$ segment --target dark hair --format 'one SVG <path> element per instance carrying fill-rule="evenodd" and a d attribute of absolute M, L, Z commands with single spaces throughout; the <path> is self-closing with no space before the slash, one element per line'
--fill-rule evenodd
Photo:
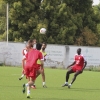
<path fill-rule="evenodd" d="M 39 50 L 41 50 L 41 46 L 43 46 L 39 43 L 36 44 L 36 49 Z"/>
<path fill-rule="evenodd" d="M 33 40 L 28 40 L 28 45 L 29 43 L 30 47 L 33 47 Z"/>
<path fill-rule="evenodd" d="M 80 55 L 81 53 L 81 48 L 78 48 L 77 50 L 77 54 Z"/>
<path fill-rule="evenodd" d="M 44 42 L 42 44 L 48 45 Z"/>
<path fill-rule="evenodd" d="M 28 43 L 32 43 L 34 41 L 32 40 L 28 40 Z"/>

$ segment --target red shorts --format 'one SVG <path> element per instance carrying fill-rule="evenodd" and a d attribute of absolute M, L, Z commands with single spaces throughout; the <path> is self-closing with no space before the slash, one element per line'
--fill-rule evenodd
<path fill-rule="evenodd" d="M 40 64 L 37 64 L 37 70 L 39 70 L 41 66 Z"/>
<path fill-rule="evenodd" d="M 39 70 L 41 66 L 42 65 L 38 64 L 36 69 Z M 43 69 L 44 71 L 44 68 Z"/>
<path fill-rule="evenodd" d="M 25 72 L 26 78 L 27 78 L 31 77 L 34 81 L 36 78 L 36 69 L 33 67 L 25 67 Z"/>
<path fill-rule="evenodd" d="M 82 69 L 82 67 L 80 66 L 72 66 L 73 73 L 74 72 L 83 70 Z"/>

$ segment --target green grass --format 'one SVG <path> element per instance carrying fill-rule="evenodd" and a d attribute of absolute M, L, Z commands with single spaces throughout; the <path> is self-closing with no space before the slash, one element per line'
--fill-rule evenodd
<path fill-rule="evenodd" d="M 45 69 L 46 79 L 46 83 L 48 87 L 49 88 L 43 88 L 42 85 L 42 80 L 41 76 L 38 77 L 36 81 L 36 85 L 37 89 L 33 90 L 32 88 L 31 93 L 31 99 L 36 100 L 100 100 L 100 74 L 99 72 L 85 71 L 80 75 L 78 76 L 76 81 L 75 82 L 72 86 L 71 89 L 69 89 L 66 87 L 61 87 L 62 83 L 63 85 L 65 81 L 65 78 L 66 70 L 56 69 Z M 21 68 L 11 67 L 0 67 L 0 100 L 27 100 L 26 96 L 27 95 L 22 93 L 22 84 L 27 82 L 28 81 L 24 78 L 23 80 L 19 81 L 18 79 L 21 74 Z M 69 81 L 71 81 L 73 74 L 72 74 Z"/>

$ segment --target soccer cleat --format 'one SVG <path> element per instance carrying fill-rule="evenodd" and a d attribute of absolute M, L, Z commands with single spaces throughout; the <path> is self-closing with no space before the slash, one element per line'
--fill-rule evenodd
<path fill-rule="evenodd" d="M 31 86 L 32 89 L 36 89 L 36 86 L 34 85 Z"/>
<path fill-rule="evenodd" d="M 64 84 L 64 85 L 61 86 L 63 87 L 68 86 L 68 84 Z"/>
<path fill-rule="evenodd" d="M 22 80 L 22 77 L 20 77 L 19 80 Z"/>
<path fill-rule="evenodd" d="M 23 88 L 22 92 L 25 93 L 25 84 L 23 84 Z"/>
<path fill-rule="evenodd" d="M 43 88 L 47 88 L 47 86 L 45 85 L 43 85 Z"/>
<path fill-rule="evenodd" d="M 30 94 L 29 95 L 28 93 L 27 98 L 30 98 Z"/>
<path fill-rule="evenodd" d="M 68 86 L 69 90 L 71 86 L 71 85 L 70 83 Z"/>

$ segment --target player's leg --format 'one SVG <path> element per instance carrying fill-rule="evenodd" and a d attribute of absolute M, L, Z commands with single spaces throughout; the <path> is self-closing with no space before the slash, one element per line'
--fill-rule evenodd
<path fill-rule="evenodd" d="M 36 78 L 41 74 L 41 70 L 39 68 L 36 73 Z M 36 89 L 35 80 L 34 83 L 31 87 L 31 88 Z"/>
<path fill-rule="evenodd" d="M 25 93 L 25 86 L 27 89 L 27 98 L 30 98 L 30 90 L 32 85 L 33 85 L 36 78 L 36 72 L 35 71 L 31 71 L 31 73 L 28 73 L 26 74 L 28 81 L 29 79 L 28 83 L 24 84 L 23 85 L 23 93 Z"/>
<path fill-rule="evenodd" d="M 25 58 L 23 58 L 22 61 L 22 66 L 23 70 L 22 68 L 22 74 L 20 78 L 19 79 L 19 80 L 23 79 L 24 75 L 24 71 L 25 67 L 24 69 L 25 65 Z"/>
<path fill-rule="evenodd" d="M 47 88 L 45 81 L 45 74 L 44 69 L 45 68 L 41 69 L 41 73 L 43 82 L 43 87 L 46 88 Z"/>
<path fill-rule="evenodd" d="M 28 82 L 27 89 L 27 98 L 30 98 L 30 91 L 31 87 L 34 83 L 34 81 L 30 76 L 30 81 Z"/>
<path fill-rule="evenodd" d="M 30 98 L 30 91 L 31 87 L 34 83 L 34 80 L 30 77 L 27 79 L 29 80 L 28 83 L 24 84 L 23 85 L 23 93 L 25 93 L 25 87 L 27 87 L 27 98 Z"/>
<path fill-rule="evenodd" d="M 77 76 L 83 72 L 79 71 L 76 71 L 73 78 L 71 82 L 68 86 L 68 88 L 70 88 L 72 84 L 73 84 L 76 79 Z"/>
<path fill-rule="evenodd" d="M 68 82 L 70 74 L 73 73 L 74 73 L 72 69 L 71 69 L 67 71 L 66 76 L 66 81 L 64 85 L 61 86 L 63 87 L 68 86 Z"/>
<path fill-rule="evenodd" d="M 41 70 L 39 70 L 41 69 L 37 70 L 36 78 L 41 74 Z"/>

